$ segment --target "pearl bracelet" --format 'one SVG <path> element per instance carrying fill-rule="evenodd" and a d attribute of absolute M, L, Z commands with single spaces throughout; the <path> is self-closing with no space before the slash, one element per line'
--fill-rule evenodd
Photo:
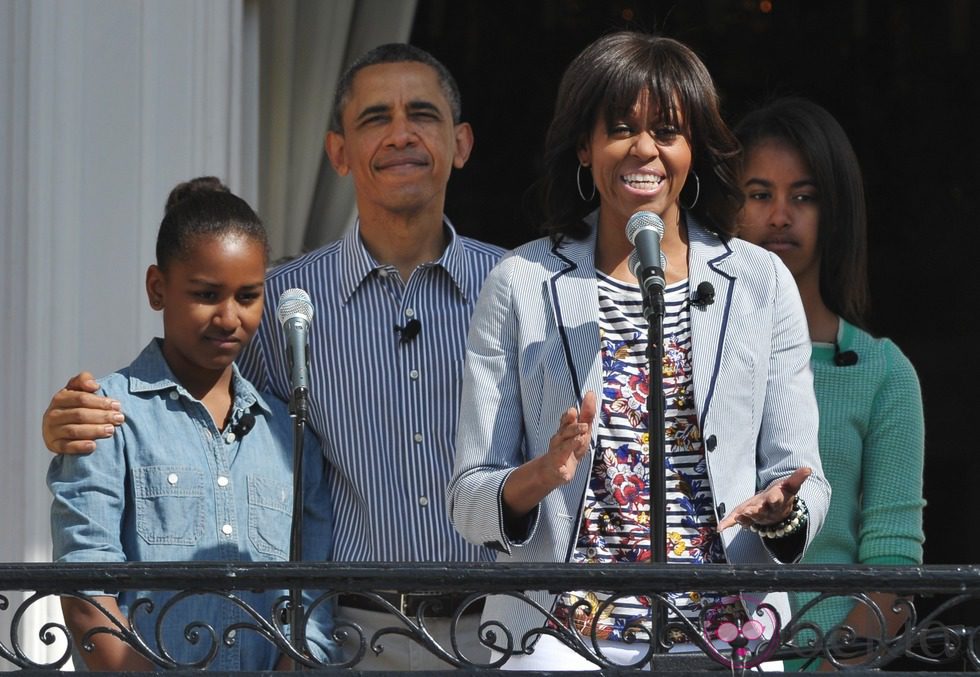
<path fill-rule="evenodd" d="M 787 518 L 775 524 L 769 525 L 761 525 L 753 524 L 748 527 L 751 532 L 759 534 L 761 537 L 769 539 L 777 539 L 789 536 L 797 532 L 805 526 L 808 522 L 809 514 L 805 502 L 797 496 L 794 499 L 793 510 Z"/>

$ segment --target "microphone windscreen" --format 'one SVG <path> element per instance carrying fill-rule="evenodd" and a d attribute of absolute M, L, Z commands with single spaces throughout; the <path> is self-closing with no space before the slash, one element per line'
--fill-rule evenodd
<path fill-rule="evenodd" d="M 295 318 L 299 318 L 305 320 L 308 324 L 312 320 L 314 312 L 313 306 L 309 295 L 305 290 L 297 288 L 291 288 L 284 291 L 280 297 L 279 304 L 277 308 L 278 318 L 281 324 L 285 325 L 288 320 Z"/>
<path fill-rule="evenodd" d="M 647 211 L 639 211 L 632 215 L 628 221 L 626 227 L 626 233 L 630 242 L 635 245 L 635 238 L 640 231 L 648 229 L 654 229 L 660 237 L 664 237 L 665 225 L 660 216 L 653 212 Z"/>
<path fill-rule="evenodd" d="M 255 426 L 255 417 L 249 412 L 244 412 L 240 418 L 237 424 L 233 427 L 232 431 L 240 438 L 245 436 Z"/>
<path fill-rule="evenodd" d="M 709 282 L 703 281 L 697 285 L 696 293 L 697 297 L 700 302 L 707 304 L 713 303 L 715 294 L 714 286 Z"/>
<path fill-rule="evenodd" d="M 404 343 L 410 341 L 416 337 L 419 333 L 422 325 L 418 319 L 412 318 L 406 325 L 401 335 L 401 339 Z"/>

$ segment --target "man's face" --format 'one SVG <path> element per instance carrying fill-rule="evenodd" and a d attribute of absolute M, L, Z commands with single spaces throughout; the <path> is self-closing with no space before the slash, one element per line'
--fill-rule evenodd
<path fill-rule="evenodd" d="M 461 168 L 468 158 L 472 145 L 472 133 L 468 124 L 454 125 L 450 106 L 444 95 L 435 70 L 424 64 L 412 62 L 369 65 L 356 74 L 342 116 L 343 134 L 327 133 L 326 150 L 336 171 L 343 176 L 352 175 L 362 217 L 382 212 L 393 215 L 412 216 L 430 209 L 441 216 L 447 183 L 453 167 Z"/>

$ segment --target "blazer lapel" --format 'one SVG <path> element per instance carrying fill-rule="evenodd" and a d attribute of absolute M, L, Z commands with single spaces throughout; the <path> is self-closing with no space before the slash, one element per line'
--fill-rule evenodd
<path fill-rule="evenodd" d="M 725 337 L 728 326 L 736 277 L 732 271 L 730 258 L 734 253 L 718 236 L 702 228 L 688 214 L 689 260 L 689 286 L 692 297 L 700 282 L 709 282 L 715 290 L 713 303 L 691 307 L 692 355 L 695 398 L 702 431 L 711 406 L 715 386 L 720 368 Z"/>
<path fill-rule="evenodd" d="M 549 289 L 554 320 L 559 332 L 577 403 L 581 402 L 586 391 L 593 390 L 599 397 L 601 382 L 600 342 L 598 324 L 598 295 L 594 264 L 595 228 L 586 240 L 571 240 L 567 238 L 552 246 L 552 254 L 555 258 L 556 268 L 549 280 Z"/>

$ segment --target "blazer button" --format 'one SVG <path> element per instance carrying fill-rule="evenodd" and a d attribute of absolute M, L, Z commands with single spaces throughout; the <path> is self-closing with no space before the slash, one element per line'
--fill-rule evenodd
<path fill-rule="evenodd" d="M 724 519 L 725 514 L 726 512 L 726 508 L 725 503 L 720 503 L 717 507 L 718 519 Z"/>
<path fill-rule="evenodd" d="M 717 443 L 716 435 L 712 434 L 706 440 L 706 446 L 708 451 L 714 451 L 716 447 Z"/>

